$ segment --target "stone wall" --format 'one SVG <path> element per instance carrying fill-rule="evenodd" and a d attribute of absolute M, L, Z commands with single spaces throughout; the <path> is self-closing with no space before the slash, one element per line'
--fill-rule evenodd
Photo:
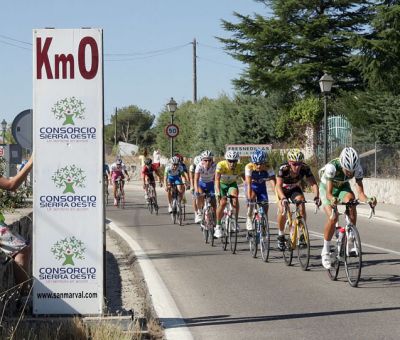
<path fill-rule="evenodd" d="M 369 196 L 376 196 L 379 203 L 383 203 L 400 205 L 398 197 L 400 196 L 400 180 L 396 179 L 369 178 L 364 178 L 363 181 L 364 189 L 365 193 Z M 355 190 L 354 185 L 355 185 L 354 180 L 350 182 L 354 191 Z"/>

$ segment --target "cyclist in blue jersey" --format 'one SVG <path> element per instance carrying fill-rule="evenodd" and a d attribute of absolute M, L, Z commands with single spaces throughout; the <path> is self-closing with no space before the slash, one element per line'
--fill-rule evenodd
<path fill-rule="evenodd" d="M 181 201 L 185 191 L 185 183 L 188 190 L 190 187 L 188 175 L 180 164 L 180 161 L 178 157 L 175 156 L 171 158 L 170 164 L 165 167 L 164 176 L 164 186 L 167 193 L 168 201 L 169 203 L 168 212 L 172 214 L 172 197 L 171 188 L 172 184 L 176 184 L 179 194 Z"/>

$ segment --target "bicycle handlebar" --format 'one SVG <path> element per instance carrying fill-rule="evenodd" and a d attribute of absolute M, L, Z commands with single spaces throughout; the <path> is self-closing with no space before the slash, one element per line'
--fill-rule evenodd
<path fill-rule="evenodd" d="M 357 199 L 356 200 L 352 200 L 348 202 L 340 202 L 332 208 L 332 212 L 331 213 L 330 218 L 332 221 L 335 217 L 336 216 L 342 214 L 340 213 L 339 212 L 337 207 L 338 205 L 342 205 L 346 206 L 346 210 L 347 209 L 352 206 L 363 205 L 369 205 L 370 207 L 368 218 L 371 219 L 374 214 L 375 216 L 375 207 L 371 207 L 373 206 L 369 203 L 367 202 L 362 202 Z"/>

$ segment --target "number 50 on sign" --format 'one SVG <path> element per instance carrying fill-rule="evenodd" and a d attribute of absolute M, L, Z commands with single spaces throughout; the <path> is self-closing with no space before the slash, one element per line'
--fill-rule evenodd
<path fill-rule="evenodd" d="M 179 133 L 179 127 L 177 125 L 173 124 L 170 124 L 166 126 L 165 131 L 166 135 L 171 138 L 175 138 Z"/>

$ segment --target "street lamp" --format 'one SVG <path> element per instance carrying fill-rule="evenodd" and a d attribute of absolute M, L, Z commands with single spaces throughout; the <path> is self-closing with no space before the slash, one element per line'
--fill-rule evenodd
<path fill-rule="evenodd" d="M 167 104 L 168 111 L 171 113 L 171 118 L 170 123 L 173 124 L 174 122 L 174 114 L 177 109 L 177 104 L 175 100 L 174 100 L 172 96 L 170 100 Z M 174 146 L 173 142 L 174 138 L 172 137 L 170 137 L 170 141 L 171 157 L 172 159 L 174 152 Z"/>
<path fill-rule="evenodd" d="M 7 123 L 4 118 L 2 122 L 1 121 L 2 132 L 3 140 L 3 144 L 5 144 L 5 136 L 7 125 Z"/>
<path fill-rule="evenodd" d="M 321 91 L 324 96 L 324 163 L 325 165 L 328 161 L 328 129 L 327 110 L 327 98 L 329 94 L 331 91 L 332 85 L 334 81 L 332 77 L 326 73 L 320 78 L 319 83 Z"/>

